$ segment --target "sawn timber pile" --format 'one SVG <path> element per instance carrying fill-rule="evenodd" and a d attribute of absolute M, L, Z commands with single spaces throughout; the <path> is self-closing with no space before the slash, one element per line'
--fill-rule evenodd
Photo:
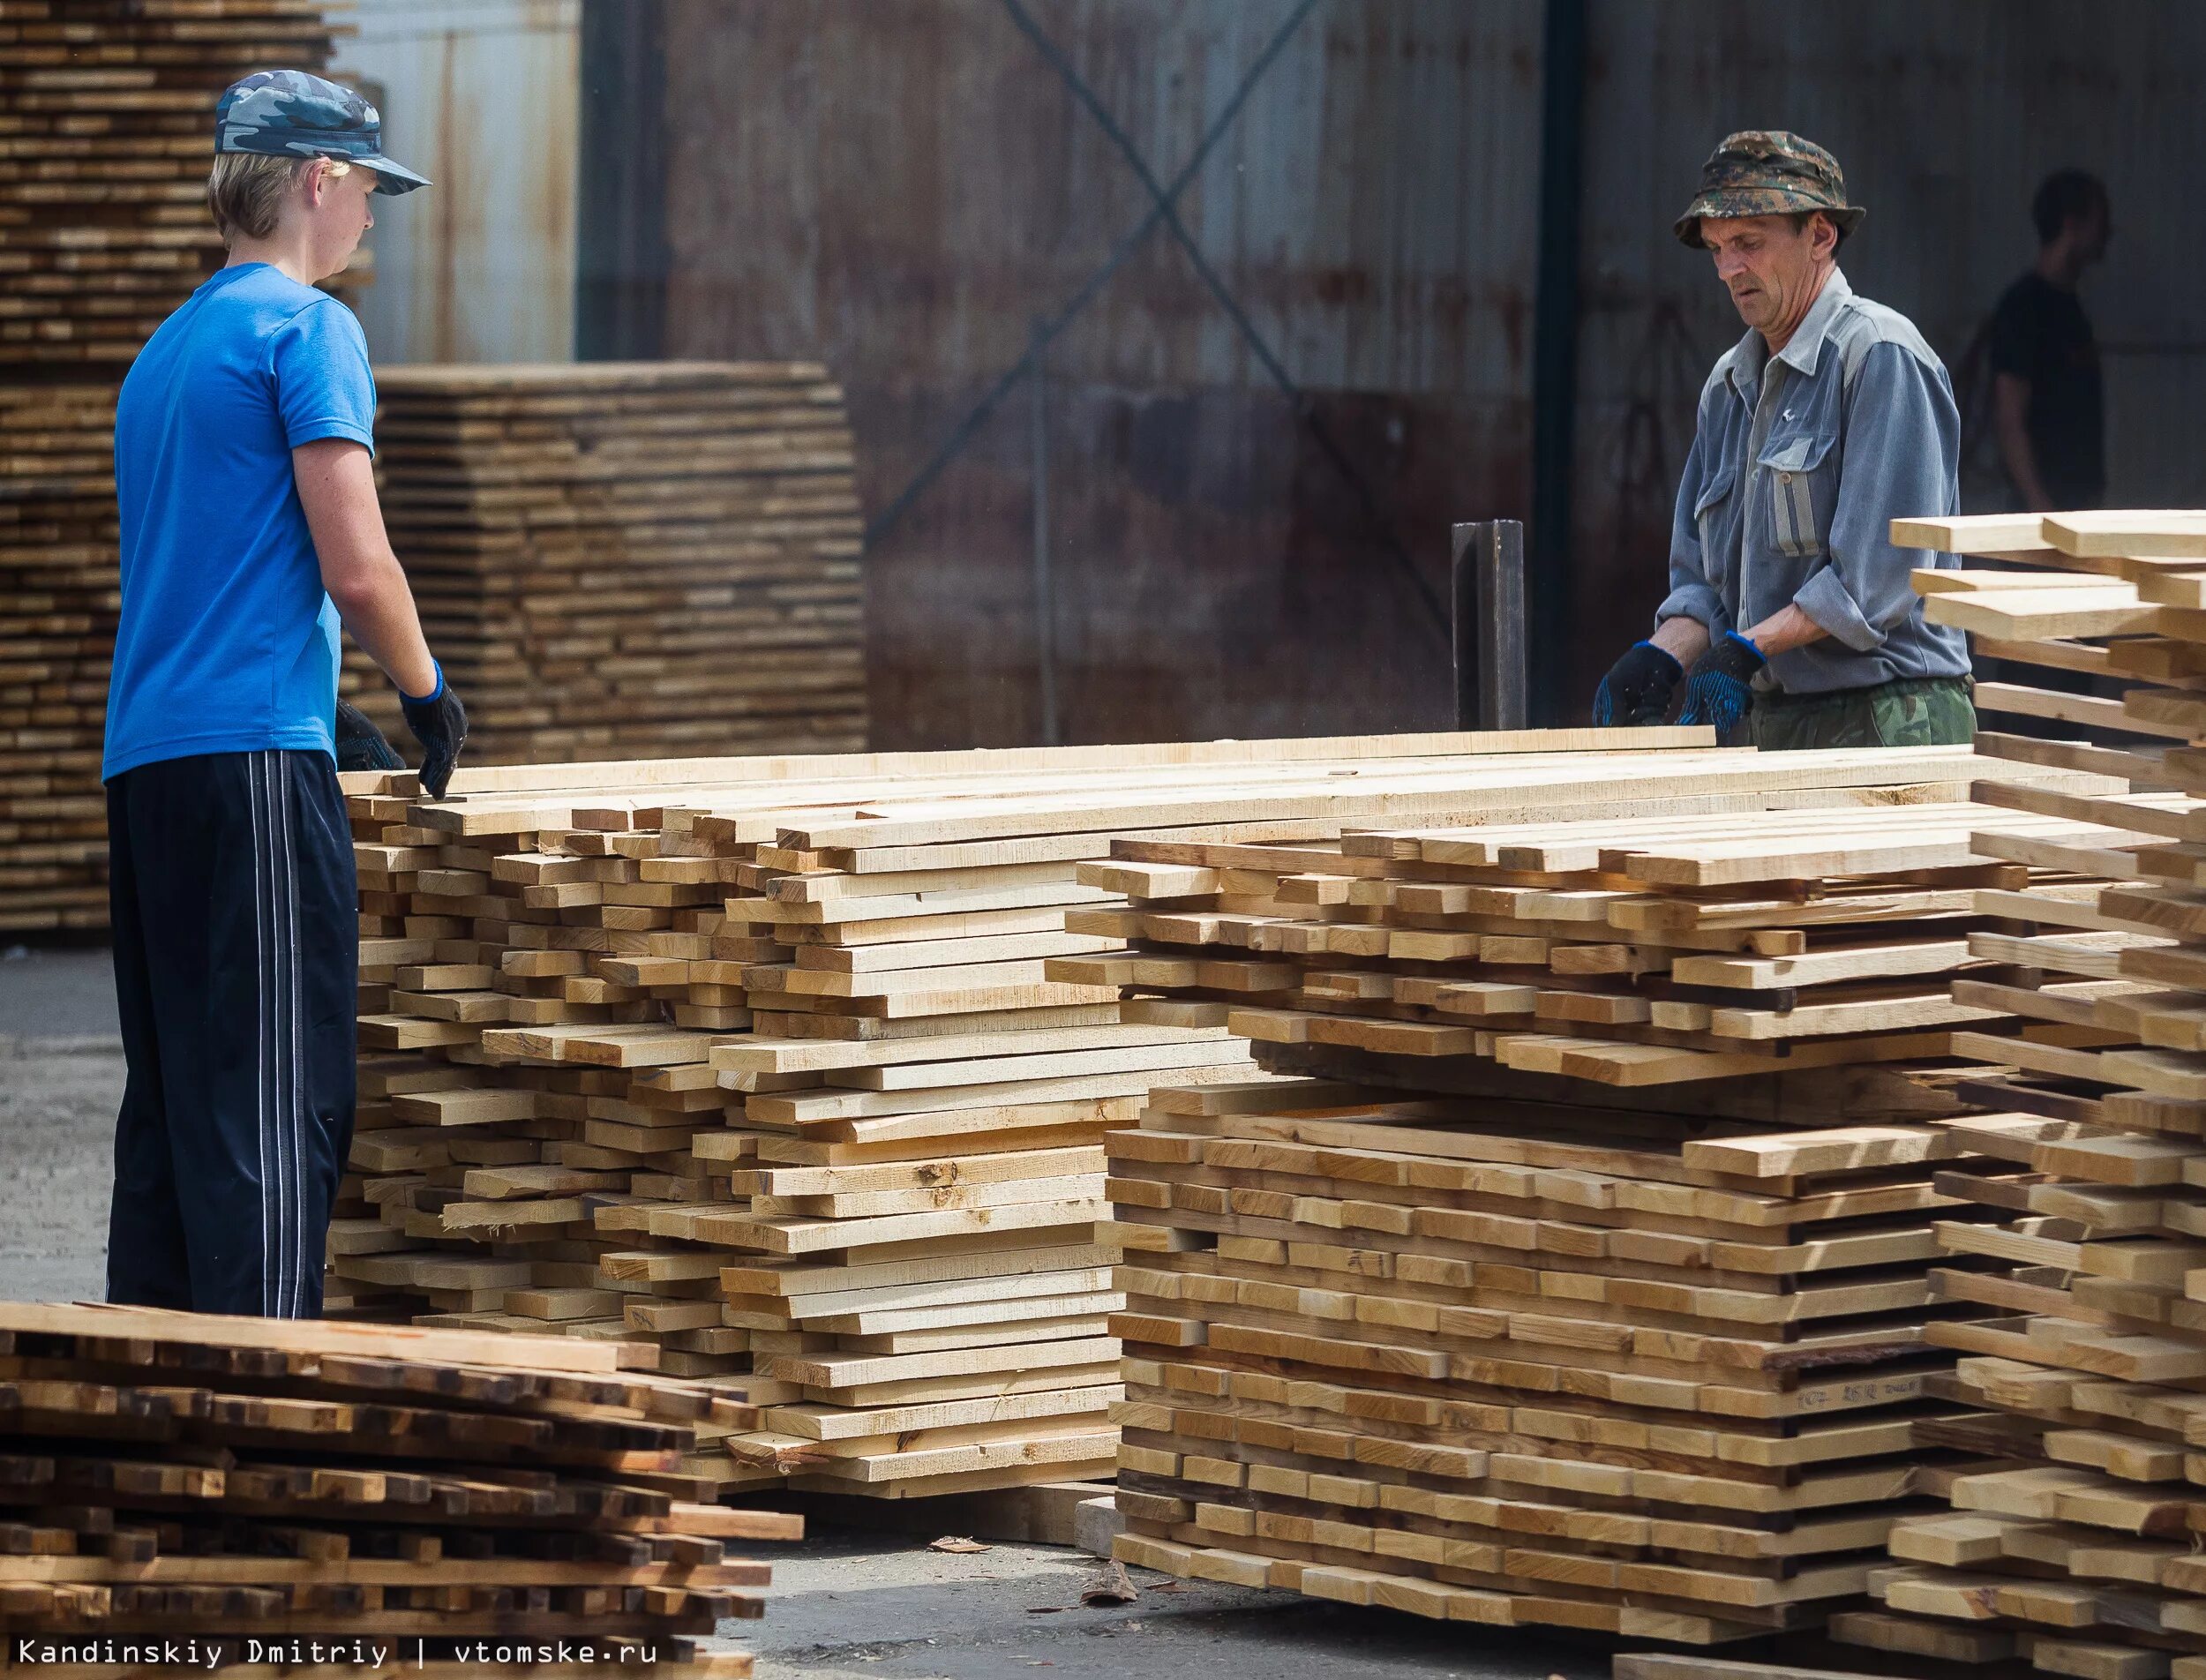
<path fill-rule="evenodd" d="M 2206 1575 L 2196 1549 L 2206 1526 L 2206 514 L 2118 512 L 2018 520 L 1900 521 L 1909 542 L 2005 559 L 2022 571 L 1952 573 L 1925 601 L 1930 618 L 1970 630 L 1982 654 L 2093 678 L 2096 694 L 2055 692 L 2018 683 L 1978 692 L 1979 707 L 2066 726 L 2067 741 L 1987 732 L 1980 747 L 2002 758 L 2120 776 L 2129 791 L 2086 798 L 1987 787 L 1983 798 L 2103 826 L 2088 837 L 2030 849 L 2030 862 L 2095 872 L 2112 882 L 2085 901 L 2036 895 L 2001 911 L 2035 925 L 2001 954 L 2030 966 L 2004 987 L 1957 984 L 1955 992 L 2070 1031 L 2065 1047 L 1962 1033 L 1955 1048 L 1987 1064 L 1979 1098 L 2004 1112 L 1956 1127 L 2002 1165 L 1994 1177 L 1955 1175 L 1949 1184 L 2004 1225 L 1957 1222 L 1940 1230 L 1956 1265 L 1938 1280 L 1948 1299 L 2002 1317 L 1936 1327 L 1934 1339 L 1963 1354 L 1947 1396 L 1978 1409 L 1977 1428 L 1997 1462 L 1951 1484 L 1952 1514 L 1908 1522 L 1893 1534 L 1894 1565 L 1873 1582 L 1886 1611 L 1842 1632 L 1885 1649 L 1986 1661 L 2022 1655 L 2045 1673 L 2140 1680 L 2206 1673 Z M 2023 844 L 1990 833 L 1978 843 L 1988 856 L 2022 856 Z"/>
<path fill-rule="evenodd" d="M 0 1628 L 13 1652 L 26 1635 L 223 1639 L 368 1640 L 435 1659 L 454 1641 L 484 1636 L 648 1644 L 678 1665 L 722 1617 L 758 1616 L 768 1566 L 726 1555 L 726 1540 L 797 1538 L 792 1520 L 699 1504 L 682 1467 L 701 1431 L 740 1425 L 745 1409 L 669 1382 L 615 1373 L 612 1347 L 477 1334 L 216 1316 L 112 1307 L 3 1304 L 0 1316 Z M 749 1671 L 740 1658 L 694 1672 L 729 1680 Z"/>
<path fill-rule="evenodd" d="M 254 71 L 286 67 L 323 71 L 332 54 L 334 32 L 313 0 L 11 0 L 0 21 L 0 365 L 27 364 L 116 379 L 153 332 L 223 259 L 223 246 L 205 206 L 217 100 L 227 86 Z"/>
<path fill-rule="evenodd" d="M 1631 1092 L 1491 1069 L 1483 1098 L 1417 1097 L 1314 1080 L 1157 1091 L 1137 1127 L 1108 1138 L 1129 1309 L 1112 1321 L 1126 1344 L 1118 1558 L 1171 1572 L 1492 1625 L 1547 1625 L 1700 1644 L 1812 1627 L 1868 1586 L 1896 1518 L 1932 1510 L 1942 1476 L 1970 1460 L 1917 1443 L 1916 1429 L 1962 1413 L 1931 1387 L 1952 1361 L 1929 1341 L 1941 1316 L 1928 1279 L 1940 1218 L 1986 1218 L 1939 1193 L 1932 1174 L 1967 1152 L 1940 1122 L 1958 1109 L 1949 1083 L 1874 1066 Z"/>
<path fill-rule="evenodd" d="M 807 364 L 666 363 L 394 367 L 378 373 L 377 451 L 384 515 L 422 610 L 425 634 L 472 713 L 468 760 L 481 764 L 638 758 L 771 743 L 777 752 L 853 750 L 866 739 L 858 508 L 852 439 L 841 394 L 823 368 Z M 356 650 L 349 656 L 349 688 L 401 746 L 408 745 L 391 686 Z"/>
<path fill-rule="evenodd" d="M 768 1409 L 755 1438 L 731 1440 L 717 1472 L 729 1489 L 796 1477 L 847 1491 L 944 1491 L 1077 1474 L 1109 1456 L 1101 1409 L 1114 1395 L 1100 1134 L 1133 1116 L 1150 1086 L 1249 1076 L 1246 1047 L 1212 1023 L 1119 1019 L 1114 987 L 1047 979 L 1045 964 L 1117 942 L 1062 928 L 1066 911 L 1111 906 L 1115 895 L 1073 879 L 1130 828 L 1213 837 L 1334 837 L 1344 823 L 1586 808 L 1703 809 L 1952 795 L 1976 767 L 1967 753 L 1800 755 L 1787 762 L 1709 748 L 1697 731 L 1599 733 L 1565 731 L 1498 738 L 1456 736 L 462 770 L 447 802 L 417 804 L 410 776 L 359 780 L 351 806 L 363 874 L 363 1097 L 353 1182 L 332 1238 L 333 1301 L 348 1311 L 655 1342 L 663 1369 L 729 1386 Z"/>
<path fill-rule="evenodd" d="M 2100 829 L 2065 818 L 1936 801 L 1887 807 L 1772 811 L 1743 824 L 1735 814 L 1625 815 L 1345 834 L 1337 843 L 1202 843 L 1146 836 L 1118 840 L 1111 861 L 1082 866 L 1083 881 L 1127 895 L 1128 907 L 1069 912 L 1069 929 L 1131 941 L 1125 954 L 1056 959 L 1058 978 L 1129 989 L 1128 1017 L 1211 1022 L 1264 1043 L 1268 1066 L 1444 1089 L 1467 1061 L 1632 1087 L 1947 1054 L 1954 1028 L 2000 1026 L 2000 1005 L 1950 993 L 1950 978 L 2022 960 L 1970 938 L 2015 911 L 2016 895 L 2082 904 L 2099 890 L 2088 866 L 1985 861 L 1973 839 L 1985 827 L 2015 836 L 2019 857 Z"/>
<path fill-rule="evenodd" d="M 105 801 L 100 775 L 109 680 L 119 602 L 112 446 L 115 390 L 111 386 L 71 384 L 0 388 L 0 932 L 61 927 L 100 927 L 107 923 Z"/>

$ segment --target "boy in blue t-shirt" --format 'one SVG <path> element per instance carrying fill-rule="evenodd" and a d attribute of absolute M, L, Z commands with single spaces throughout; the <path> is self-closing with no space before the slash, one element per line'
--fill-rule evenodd
<path fill-rule="evenodd" d="M 156 330 L 122 385 L 115 434 L 123 590 L 105 740 L 115 964 L 129 1082 L 118 1117 L 109 1260 L 109 1297 L 121 1302 L 274 1316 L 319 1316 L 326 1225 L 355 1119 L 357 881 L 334 757 L 339 620 L 399 687 L 408 724 L 424 746 L 423 784 L 441 796 L 466 733 L 465 712 L 427 649 L 409 586 L 384 531 L 371 472 L 374 387 L 357 319 L 313 283 L 341 271 L 372 219 L 368 198 L 428 184 L 381 154 L 377 111 L 351 91 L 300 71 L 248 76 L 222 96 L 208 197 L 229 261 Z"/>

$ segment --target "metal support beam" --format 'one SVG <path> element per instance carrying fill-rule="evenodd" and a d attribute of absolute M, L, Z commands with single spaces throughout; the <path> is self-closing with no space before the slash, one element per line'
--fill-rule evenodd
<path fill-rule="evenodd" d="M 1031 353 L 1032 406 L 1031 409 L 1032 559 L 1041 745 L 1062 745 L 1057 689 L 1054 626 L 1055 615 L 1049 536 L 1049 463 L 1047 394 L 1048 323 L 1039 319 L 1033 324 L 1033 342 Z"/>
<path fill-rule="evenodd" d="M 665 18 L 664 0 L 585 0 L 580 19 L 582 82 L 578 160 L 578 242 L 574 349 L 577 360 L 657 359 L 664 353 L 667 283 L 672 266 L 667 234 L 665 195 L 669 159 L 665 112 Z"/>
<path fill-rule="evenodd" d="M 1527 656 L 1527 611 L 1524 528 L 1519 521 L 1459 522 L 1452 527 L 1453 632 L 1456 725 L 1460 730 L 1512 730 L 1528 727 L 1530 713 Z"/>
<path fill-rule="evenodd" d="M 1587 0 L 1546 0 L 1543 30 L 1539 228 L 1534 330 L 1531 542 L 1537 588 L 1533 604 L 1533 643 L 1541 680 L 1538 711 L 1542 723 L 1557 723 L 1566 708 L 1560 689 L 1572 673 L 1571 628 L 1576 618 L 1571 551 L 1577 393 L 1585 107 L 1588 49 Z"/>

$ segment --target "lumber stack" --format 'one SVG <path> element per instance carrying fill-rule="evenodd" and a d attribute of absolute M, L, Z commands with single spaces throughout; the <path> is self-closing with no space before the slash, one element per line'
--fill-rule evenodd
<path fill-rule="evenodd" d="M 103 926 L 107 921 L 104 802 L 98 771 L 119 589 L 112 461 L 113 409 L 123 371 L 151 333 L 223 259 L 204 199 L 215 101 L 227 85 L 258 68 L 326 68 L 334 36 L 318 5 L 299 0 L 20 0 L 0 23 L 0 932 Z"/>
<path fill-rule="evenodd" d="M 2110 881 L 2086 902 L 2032 893 L 1998 909 L 2027 926 L 2001 952 L 2024 967 L 2004 986 L 1957 983 L 1956 993 L 2068 1031 L 2065 1046 L 1962 1034 L 1955 1047 L 1988 1065 L 1979 1097 L 2002 1112 L 1958 1125 L 2003 1164 L 1991 1177 L 1956 1174 L 1949 1182 L 2003 1224 L 1956 1223 L 1940 1233 L 1955 1262 L 1938 1280 L 1947 1297 L 2000 1316 L 1932 1332 L 1962 1356 L 1947 1396 L 1973 1406 L 1993 1463 L 1951 1484 L 1951 1513 L 1903 1524 L 1893 1535 L 1894 1565 L 1874 1583 L 1886 1609 L 1847 1634 L 1886 1649 L 1990 1660 L 2015 1655 L 2045 1672 L 2136 1680 L 2206 1672 L 2206 1573 L 2195 1552 L 2206 1522 L 2206 926 L 2200 896 L 2206 731 L 2206 515 L 2114 513 L 2030 520 L 1901 521 L 1910 541 L 1965 553 L 1995 552 L 2022 570 L 1975 573 L 1927 597 L 1929 616 L 1972 631 L 1981 650 L 2022 664 L 2091 674 L 2101 694 L 2052 693 L 2015 683 L 1977 695 L 1980 708 L 2067 724 L 2070 739 L 2027 739 L 1992 730 L 1979 742 L 1988 754 L 2119 776 L 2123 791 L 2089 797 L 1998 787 L 1983 797 L 2099 827 L 2060 845 L 1985 835 L 1985 853 L 2096 872 Z"/>
<path fill-rule="evenodd" d="M 520 1639 L 547 1647 L 564 1639 L 645 1645 L 697 1680 L 733 1680 L 749 1671 L 747 1657 L 694 1662 L 689 1642 L 713 1634 L 721 1617 L 758 1616 L 768 1566 L 728 1555 L 727 1541 L 796 1538 L 792 1519 L 717 1508 L 686 1467 L 701 1438 L 742 1425 L 747 1409 L 683 1385 L 619 1372 L 612 1346 L 368 1326 L 273 1321 L 108 1307 L 0 1304 L 0 1627 L 19 1662 L 25 1641 L 143 1639 L 287 1641 L 295 1634 L 449 1661 L 455 1640 Z"/>
<path fill-rule="evenodd" d="M 0 932 L 104 926 L 107 919 L 105 804 L 100 776 L 108 683 L 119 601 L 111 444 L 116 390 L 108 385 L 0 386 Z"/>
<path fill-rule="evenodd" d="M 1117 895 L 1075 878 L 1131 828 L 1212 839 L 1334 839 L 1347 823 L 1584 808 L 1589 799 L 1661 812 L 1953 794 L 1976 766 L 1967 753 L 1802 757 L 1787 763 L 1707 747 L 1700 731 L 1636 731 L 1630 745 L 1594 731 L 461 769 L 446 802 L 419 803 L 410 776 L 358 778 L 350 801 L 363 889 L 362 1102 L 351 1181 L 332 1239 L 332 1302 L 346 1312 L 647 1343 L 665 1371 L 735 1389 L 767 1409 L 760 1431 L 727 1444 L 721 1472 L 730 1489 L 799 1477 L 841 1490 L 911 1493 L 1071 1476 L 1097 1462 L 1099 1411 L 1116 1381 L 1103 1221 L 1101 1132 L 1131 1119 L 1150 1086 L 1248 1074 L 1247 1048 L 1212 1019 L 1122 1018 L 1115 986 L 1050 979 L 1050 962 L 1107 954 L 1114 938 L 1062 929 L 1066 912 L 1114 907 Z"/>
<path fill-rule="evenodd" d="M 116 377 L 155 328 L 222 259 L 222 246 L 204 206 L 216 98 L 230 83 L 256 70 L 283 67 L 324 71 L 332 55 L 334 33 L 315 0 L 230 0 L 213 8 L 198 0 L 20 0 L 0 26 L 0 152 L 11 163 L 0 189 L 0 364 L 30 364 L 57 371 L 100 368 L 100 378 Z"/>
<path fill-rule="evenodd" d="M 469 762 L 495 764 L 633 758 L 771 746 L 776 752 L 855 750 L 866 736 L 858 507 L 852 439 L 840 392 L 822 367 L 806 364 L 667 363 L 392 367 L 379 373 L 378 454 L 385 521 L 409 571 L 430 642 L 471 710 Z M 391 686 L 356 649 L 348 664 L 359 700 L 405 746 Z"/>
<path fill-rule="evenodd" d="M 1926 1480 L 1956 1455 L 1917 1446 L 1915 1428 L 1965 1413 L 1930 1386 L 1952 1361 L 1925 1334 L 1947 1312 L 1931 1299 L 1936 1220 L 1988 1218 L 1940 1192 L 1933 1174 L 1969 1154 L 1941 1121 L 1959 1108 L 1947 1083 L 1874 1066 L 1627 1092 L 1488 1068 L 1481 1097 L 1414 1096 L 1314 1079 L 1158 1090 L 1137 1126 L 1109 1137 L 1128 1309 L 1112 1321 L 1125 1343 L 1117 1557 L 1165 1571 L 1497 1626 L 1558 1626 L 1702 1645 L 1815 1626 L 1870 1583 L 1895 1519 L 1936 1510 Z"/>
<path fill-rule="evenodd" d="M 1955 1027 L 1999 1024 L 2007 1012 L 1995 1001 L 1953 994 L 1952 978 L 2017 960 L 1970 941 L 2028 886 L 2035 899 L 2082 904 L 2097 898 L 2097 883 L 2075 866 L 2032 868 L 2041 847 L 2105 831 L 2067 817 L 1940 802 L 1767 812 L 1743 826 L 1735 814 L 1632 815 L 1353 833 L 1327 844 L 1120 839 L 1109 861 L 1082 866 L 1082 881 L 1126 894 L 1127 907 L 1071 911 L 1068 927 L 1131 941 L 1124 954 L 1057 959 L 1053 974 L 1129 989 L 1130 1019 L 1159 1012 L 1217 1023 L 1273 1048 L 1274 1065 L 1434 1088 L 1465 1061 L 1632 1087 L 1944 1055 Z M 2015 836 L 2017 861 L 1985 862 L 1975 848 L 1987 827 Z M 1882 753 L 1800 754 L 1812 761 L 1884 760 Z"/>

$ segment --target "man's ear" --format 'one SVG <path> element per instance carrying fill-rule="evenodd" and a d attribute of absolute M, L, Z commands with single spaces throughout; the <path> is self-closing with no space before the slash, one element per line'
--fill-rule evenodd
<path fill-rule="evenodd" d="M 330 172 L 331 165 L 327 158 L 317 156 L 308 161 L 301 179 L 309 209 L 319 209 Z"/>
<path fill-rule="evenodd" d="M 1809 226 L 1812 255 L 1821 257 L 1833 254 L 1838 244 L 1838 231 L 1835 220 L 1826 213 L 1819 210 L 1812 214 Z"/>

